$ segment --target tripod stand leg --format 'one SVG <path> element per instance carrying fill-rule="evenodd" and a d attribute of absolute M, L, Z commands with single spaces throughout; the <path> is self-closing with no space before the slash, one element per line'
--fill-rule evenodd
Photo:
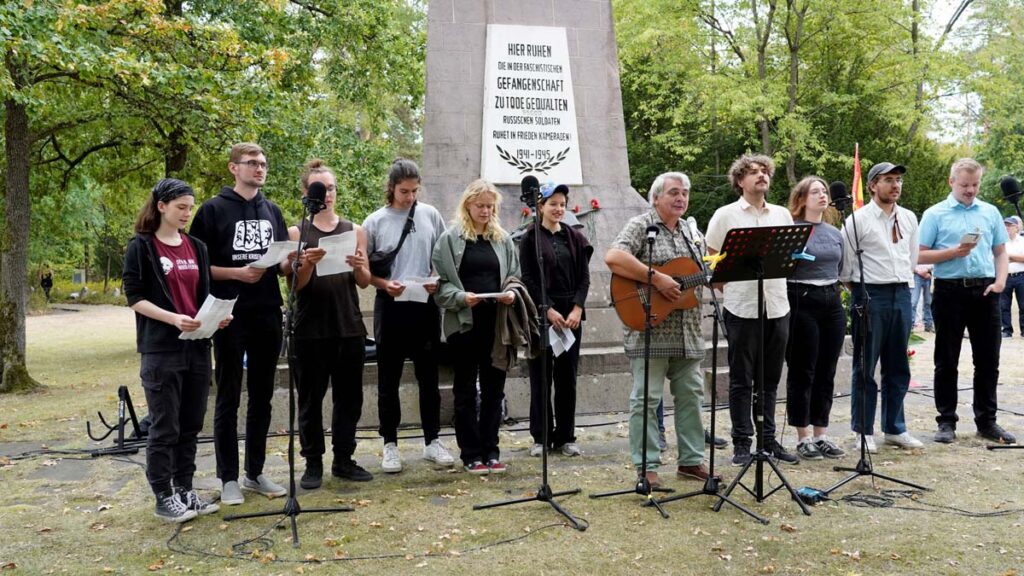
<path fill-rule="evenodd" d="M 805 502 L 801 499 L 799 497 L 788 481 L 782 473 L 777 464 L 768 458 L 767 463 L 773 469 L 775 473 L 779 478 L 786 490 L 790 493 L 792 498 L 796 501 L 804 514 L 810 516 L 811 512 Z"/>
<path fill-rule="evenodd" d="M 719 494 L 715 496 L 719 499 L 713 508 L 715 511 L 719 511 L 723 502 L 727 503 L 749 516 L 760 523 L 766 525 L 769 523 L 768 519 L 759 515 L 725 495 Z"/>
<path fill-rule="evenodd" d="M 728 498 L 739 483 L 750 467 L 753 463 L 753 458 L 742 467 L 740 471 L 732 481 L 724 492 L 722 493 L 723 499 L 716 503 L 713 509 L 716 512 L 720 511 L 724 500 Z"/>

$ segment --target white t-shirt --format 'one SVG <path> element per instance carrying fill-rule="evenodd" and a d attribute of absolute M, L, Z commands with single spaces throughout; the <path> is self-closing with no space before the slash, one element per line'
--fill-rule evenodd
<path fill-rule="evenodd" d="M 1005 245 L 1008 256 L 1024 256 L 1024 237 L 1018 234 L 1013 240 L 1008 241 Z M 1015 273 L 1024 272 L 1024 263 L 1010 261 L 1008 269 L 1008 273 Z"/>

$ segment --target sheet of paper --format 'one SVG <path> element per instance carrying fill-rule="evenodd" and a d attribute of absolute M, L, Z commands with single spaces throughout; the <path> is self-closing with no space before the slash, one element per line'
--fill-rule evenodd
<path fill-rule="evenodd" d="M 976 232 L 971 232 L 963 235 L 960 241 L 961 244 L 975 244 L 979 241 L 980 237 L 980 233 Z"/>
<path fill-rule="evenodd" d="M 297 242 L 285 240 L 283 241 L 272 241 L 265 254 L 257 261 L 249 264 L 251 267 L 265 269 L 277 265 L 286 260 L 288 254 L 296 248 Z"/>
<path fill-rule="evenodd" d="M 324 237 L 319 242 L 319 247 L 325 250 L 325 255 L 316 265 L 317 276 L 322 277 L 352 271 L 352 267 L 345 261 L 346 256 L 354 255 L 357 247 L 357 237 L 354 229 L 341 234 Z"/>
<path fill-rule="evenodd" d="M 511 292 L 499 292 L 495 293 L 484 293 L 476 294 L 477 297 L 483 299 L 496 299 L 510 293 Z"/>
<path fill-rule="evenodd" d="M 548 334 L 554 356 L 559 356 L 563 353 L 571 348 L 575 342 L 575 336 L 571 330 L 560 330 L 551 325 Z"/>
<path fill-rule="evenodd" d="M 227 300 L 219 299 L 211 295 L 209 295 L 200 308 L 195 318 L 202 324 L 197 330 L 190 332 L 183 332 L 179 335 L 179 339 L 186 340 L 190 340 L 210 338 L 217 330 L 220 323 L 230 315 L 237 300 L 238 299 Z"/>
<path fill-rule="evenodd" d="M 411 277 L 400 280 L 405 287 L 405 290 L 394 301 L 407 301 L 424 303 L 428 301 L 429 294 L 424 286 L 429 285 L 436 284 L 439 279 L 438 275 L 427 278 L 419 277 Z"/>

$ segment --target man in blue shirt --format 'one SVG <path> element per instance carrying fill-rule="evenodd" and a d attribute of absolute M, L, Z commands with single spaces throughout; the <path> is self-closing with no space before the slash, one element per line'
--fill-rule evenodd
<path fill-rule="evenodd" d="M 951 192 L 947 198 L 925 211 L 921 221 L 919 235 L 919 264 L 934 264 L 933 312 L 936 331 L 934 358 L 935 369 L 934 386 L 938 428 L 934 438 L 936 442 L 952 443 L 955 439 L 959 360 L 965 327 L 969 333 L 974 365 L 974 389 L 973 406 L 978 435 L 999 443 L 1015 444 L 1015 438 L 996 423 L 999 352 L 1001 343 L 1000 296 L 1006 283 L 1008 262 L 1005 244 L 1008 238 L 998 210 L 992 205 L 977 198 L 983 170 L 980 164 L 971 158 L 956 160 L 951 169 L 949 181 Z"/>

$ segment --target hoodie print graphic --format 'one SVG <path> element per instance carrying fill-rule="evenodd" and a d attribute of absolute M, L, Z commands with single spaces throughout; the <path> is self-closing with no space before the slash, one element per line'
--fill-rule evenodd
<path fill-rule="evenodd" d="M 262 253 L 270 244 L 273 239 L 273 228 L 270 220 L 243 220 L 235 222 L 235 229 L 231 248 L 236 252 L 232 257 L 233 260 L 258 260 L 261 254 L 248 254 L 248 252 L 260 251 Z"/>

